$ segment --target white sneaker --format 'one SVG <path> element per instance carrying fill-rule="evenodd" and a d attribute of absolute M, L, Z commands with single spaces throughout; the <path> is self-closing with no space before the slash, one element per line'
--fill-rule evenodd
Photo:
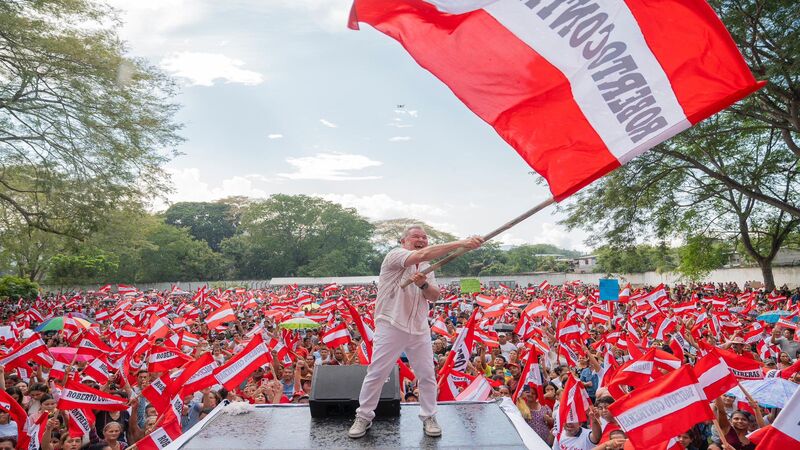
<path fill-rule="evenodd" d="M 423 426 L 424 432 L 427 436 L 434 437 L 440 437 L 442 434 L 442 430 L 437 422 L 435 416 L 427 417 L 423 422 Z"/>
<path fill-rule="evenodd" d="M 363 437 L 371 426 L 372 422 L 360 417 L 356 417 L 355 421 L 351 427 L 348 432 L 348 437 L 355 439 Z"/>

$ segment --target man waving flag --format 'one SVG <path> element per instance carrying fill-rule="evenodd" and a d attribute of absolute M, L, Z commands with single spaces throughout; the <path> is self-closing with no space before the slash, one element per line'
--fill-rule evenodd
<path fill-rule="evenodd" d="M 471 110 L 493 127 L 548 184 L 556 202 L 563 199 L 645 151 L 754 92 L 761 86 L 753 77 L 723 24 L 705 2 L 628 0 L 609 1 L 591 0 L 580 2 L 526 0 L 354 0 L 349 27 L 357 29 L 362 21 L 399 41 L 419 64 L 443 81 Z"/>

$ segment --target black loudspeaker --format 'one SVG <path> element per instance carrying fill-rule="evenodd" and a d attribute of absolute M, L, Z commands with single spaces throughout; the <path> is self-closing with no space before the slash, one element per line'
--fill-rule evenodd
<path fill-rule="evenodd" d="M 359 396 L 361 387 L 367 372 L 367 366 L 361 365 L 322 365 L 315 368 L 312 380 L 312 390 L 309 400 L 311 416 L 317 418 L 339 416 L 353 418 L 359 405 Z M 401 392 L 400 393 L 398 367 L 395 365 L 383 385 L 378 404 L 375 411 L 377 417 L 388 417 L 399 416 L 400 412 Z"/>

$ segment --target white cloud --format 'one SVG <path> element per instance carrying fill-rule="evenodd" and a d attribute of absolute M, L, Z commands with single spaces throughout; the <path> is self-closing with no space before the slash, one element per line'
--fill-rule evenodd
<path fill-rule="evenodd" d="M 516 237 L 513 233 L 505 232 L 501 234 L 496 238 L 502 245 L 519 246 L 528 243 L 525 239 L 520 238 Z"/>
<path fill-rule="evenodd" d="M 451 225 L 428 220 L 428 217 L 447 217 L 447 211 L 439 207 L 433 205 L 417 203 L 409 203 L 395 199 L 385 194 L 377 194 L 360 196 L 352 194 L 329 194 L 313 194 L 326 200 L 341 204 L 346 207 L 353 207 L 361 214 L 369 219 L 376 220 L 392 219 L 402 217 L 413 217 L 427 222 L 438 229 L 448 231 L 453 228 Z"/>
<path fill-rule="evenodd" d="M 411 139 L 411 137 L 407 136 L 395 136 L 388 139 L 391 142 L 397 142 L 410 141 Z"/>
<path fill-rule="evenodd" d="M 571 249 L 584 250 L 586 249 L 582 242 L 582 238 L 586 237 L 584 233 L 577 231 L 569 231 L 564 227 L 555 223 L 543 222 L 540 227 L 541 231 L 537 233 L 535 243 L 544 243 L 551 244 L 564 249 Z"/>
<path fill-rule="evenodd" d="M 373 160 L 364 155 L 333 153 L 319 153 L 313 156 L 294 158 L 287 158 L 286 161 L 296 169 L 294 173 L 279 173 L 278 176 L 294 180 L 314 180 L 337 181 L 368 180 L 382 178 L 378 176 L 353 176 L 350 172 L 382 165 L 382 162 Z"/>
<path fill-rule="evenodd" d="M 275 133 L 273 134 L 269 134 L 267 137 L 270 139 L 280 139 L 284 137 L 283 134 Z"/>
<path fill-rule="evenodd" d="M 386 125 L 398 128 L 409 128 L 414 126 L 411 124 L 406 124 L 394 122 L 393 122 Z"/>
<path fill-rule="evenodd" d="M 261 73 L 241 68 L 245 62 L 222 54 L 198 52 L 177 52 L 165 57 L 161 62 L 162 67 L 176 76 L 187 79 L 190 85 L 212 86 L 216 80 L 221 80 L 227 83 L 241 83 L 247 85 L 259 85 L 265 80 Z"/>
<path fill-rule="evenodd" d="M 164 48 L 172 45 L 174 41 L 169 36 L 170 32 L 199 21 L 208 16 L 208 7 L 204 2 L 193 0 L 105 0 L 109 5 L 119 10 L 119 15 L 123 22 L 123 26 L 118 30 L 121 37 L 132 44 L 135 53 L 148 55 L 163 54 Z"/>
<path fill-rule="evenodd" d="M 267 178 L 257 174 L 239 175 L 226 179 L 216 180 L 216 185 L 212 186 L 204 180 L 198 168 L 173 169 L 168 167 L 167 171 L 171 176 L 174 192 L 168 196 L 171 203 L 185 201 L 210 201 L 231 196 L 245 196 L 255 198 L 264 198 L 268 196 L 267 192 L 254 186 L 254 182 L 270 182 Z M 167 205 L 156 205 L 155 209 L 162 209 Z"/>
<path fill-rule="evenodd" d="M 320 119 L 320 123 L 321 123 L 325 126 L 331 128 L 337 128 L 337 125 L 323 118 L 324 119 Z"/>

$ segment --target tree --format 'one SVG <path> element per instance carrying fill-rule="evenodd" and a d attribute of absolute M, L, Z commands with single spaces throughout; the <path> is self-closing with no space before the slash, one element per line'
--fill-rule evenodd
<path fill-rule="evenodd" d="M 0 267 L 15 273 L 20 277 L 35 281 L 41 281 L 47 270 L 49 260 L 65 242 L 66 238 L 55 234 L 46 232 L 27 224 L 16 211 L 0 207 Z"/>
<path fill-rule="evenodd" d="M 656 246 L 646 244 L 622 246 L 601 246 L 594 253 L 598 256 L 596 272 L 609 274 L 614 273 L 640 273 L 650 271 L 655 271 L 662 273 L 671 271 L 676 268 L 675 257 L 675 252 L 663 242 Z"/>
<path fill-rule="evenodd" d="M 797 57 L 800 52 L 800 28 L 797 21 L 800 16 L 800 4 L 793 0 L 710 0 L 711 4 L 719 15 L 739 47 L 748 64 L 756 76 L 770 81 L 767 85 L 748 100 L 735 106 L 733 110 L 744 118 L 753 119 L 778 131 L 783 142 L 796 157 L 800 157 L 800 72 L 800 61 Z"/>
<path fill-rule="evenodd" d="M 0 206 L 13 210 L 30 226 L 50 232 L 83 238 L 105 220 L 104 212 L 134 200 L 152 197 L 166 191 L 168 178 L 160 166 L 174 154 L 174 148 L 180 141 L 174 116 L 177 106 L 169 101 L 176 91 L 170 80 L 143 60 L 126 58 L 124 46 L 115 33 L 116 18 L 111 9 L 90 0 L 8 0 L 0 3 L 0 171 Z"/>
<path fill-rule="evenodd" d="M 224 258 L 219 254 L 213 252 L 205 241 L 193 239 L 186 229 L 178 228 L 161 222 L 152 231 L 147 234 L 147 238 L 151 245 L 140 249 L 140 256 L 141 265 L 138 271 L 136 281 L 143 282 L 219 280 L 224 278 L 227 264 Z"/>
<path fill-rule="evenodd" d="M 192 237 L 207 242 L 210 248 L 215 251 L 219 251 L 222 240 L 232 237 L 236 231 L 240 218 L 233 206 L 219 202 L 181 202 L 171 205 L 164 213 L 165 223 L 179 227 L 187 227 Z"/>
<path fill-rule="evenodd" d="M 798 204 L 800 197 L 798 161 L 781 138 L 779 132 L 747 121 L 732 113 L 721 113 L 636 159 L 575 195 L 564 209 L 569 216 L 563 221 L 569 228 L 580 227 L 592 231 L 591 241 L 598 243 L 602 240 L 618 247 L 646 239 L 684 238 L 699 235 L 731 242 L 739 241 L 749 256 L 760 265 L 767 289 L 773 289 L 772 261 L 787 237 L 797 230 L 800 218 L 729 186 L 686 161 L 687 157 L 697 160 L 752 191 L 764 192 L 786 204 Z"/>
<path fill-rule="evenodd" d="M 233 261 L 239 277 L 258 277 L 297 276 L 320 272 L 324 269 L 330 269 L 329 276 L 366 275 L 371 273 L 368 263 L 375 256 L 370 240 L 374 227 L 353 209 L 314 197 L 295 195 L 276 194 L 266 200 L 252 202 L 242 216 L 241 233 L 222 242 L 223 254 Z"/>
<path fill-rule="evenodd" d="M 678 250 L 678 254 L 680 262 L 677 268 L 677 271 L 692 281 L 700 281 L 705 277 L 713 270 L 722 267 L 727 261 L 732 249 L 719 240 L 700 235 L 688 237 L 686 244 Z"/>
<path fill-rule="evenodd" d="M 118 259 L 97 249 L 91 248 L 82 249 L 81 254 L 67 254 L 59 253 L 50 258 L 48 270 L 48 282 L 57 285 L 85 285 L 106 282 L 116 272 L 119 266 Z"/>
<path fill-rule="evenodd" d="M 163 219 L 141 210 L 114 210 L 107 212 L 107 223 L 84 241 L 68 240 L 50 260 L 48 275 L 48 283 L 67 286 L 90 284 L 213 280 L 225 278 L 229 263 L 219 254 L 213 252 L 204 241 L 193 239 L 187 230 L 164 223 Z"/>
<path fill-rule="evenodd" d="M 0 298 L 5 298 L 13 300 L 17 300 L 21 298 L 28 299 L 34 299 L 38 294 L 38 285 L 32 281 L 26 278 L 10 276 L 2 276 L 0 279 Z"/>

